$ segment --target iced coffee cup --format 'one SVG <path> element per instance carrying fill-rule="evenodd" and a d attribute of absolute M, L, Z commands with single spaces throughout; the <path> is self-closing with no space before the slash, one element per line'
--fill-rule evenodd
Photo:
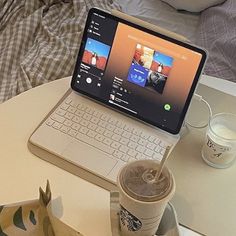
<path fill-rule="evenodd" d="M 120 170 L 117 180 L 117 185 L 119 189 L 120 215 L 120 224 L 122 236 L 149 236 L 154 235 L 157 230 L 166 206 L 169 200 L 173 197 L 175 190 L 175 183 L 173 175 L 167 167 L 164 167 L 158 180 L 155 180 L 155 178 L 160 162 L 152 160 L 140 160 L 138 161 L 130 162 Z"/>

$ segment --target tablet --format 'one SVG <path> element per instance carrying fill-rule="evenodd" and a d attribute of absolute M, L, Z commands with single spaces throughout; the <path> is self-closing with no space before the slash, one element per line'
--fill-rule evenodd
<path fill-rule="evenodd" d="M 203 49 L 159 32 L 114 15 L 100 9 L 93 8 L 89 11 L 71 83 L 72 89 L 77 92 L 122 112 L 168 132 L 174 134 L 179 133 L 181 127 L 198 81 L 206 61 L 206 53 Z"/>

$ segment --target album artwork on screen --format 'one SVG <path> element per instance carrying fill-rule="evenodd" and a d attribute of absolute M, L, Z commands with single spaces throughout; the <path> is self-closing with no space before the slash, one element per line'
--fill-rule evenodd
<path fill-rule="evenodd" d="M 127 80 L 132 83 L 155 92 L 162 94 L 170 71 L 173 64 L 173 58 L 160 52 L 140 44 L 137 44 L 135 50 L 131 65 L 129 69 L 128 76 Z"/>
<path fill-rule="evenodd" d="M 110 46 L 96 40 L 89 38 L 88 38 L 86 43 L 85 48 L 82 59 L 83 62 L 94 67 L 98 69 L 103 70 L 105 69 L 108 57 L 110 50 Z"/>

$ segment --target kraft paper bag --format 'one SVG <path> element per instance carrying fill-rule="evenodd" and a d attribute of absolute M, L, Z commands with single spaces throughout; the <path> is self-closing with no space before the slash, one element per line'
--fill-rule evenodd
<path fill-rule="evenodd" d="M 62 222 L 52 214 L 51 207 L 51 194 L 49 182 L 47 182 L 46 191 L 44 192 L 41 187 L 38 192 L 40 192 L 39 199 L 12 204 L 0 206 L 0 236 L 83 236 L 81 234 Z"/>

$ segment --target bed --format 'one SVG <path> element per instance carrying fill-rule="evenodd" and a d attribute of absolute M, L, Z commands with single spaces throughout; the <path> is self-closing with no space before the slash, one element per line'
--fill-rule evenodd
<path fill-rule="evenodd" d="M 27 90 L 39 85 L 64 77 L 72 75 L 83 29 L 87 13 L 90 8 L 95 6 L 105 9 L 116 9 L 124 12 L 183 35 L 188 38 L 190 42 L 206 48 L 209 52 L 209 57 L 203 73 L 235 82 L 236 82 L 236 27 L 236 2 L 233 0 L 227 0 L 223 3 L 215 6 L 210 7 L 200 12 L 191 12 L 183 10 L 177 10 L 172 6 L 160 0 L 132 0 L 128 1 L 124 0 L 70 0 L 0 0 L 0 103 L 5 101 Z"/>

